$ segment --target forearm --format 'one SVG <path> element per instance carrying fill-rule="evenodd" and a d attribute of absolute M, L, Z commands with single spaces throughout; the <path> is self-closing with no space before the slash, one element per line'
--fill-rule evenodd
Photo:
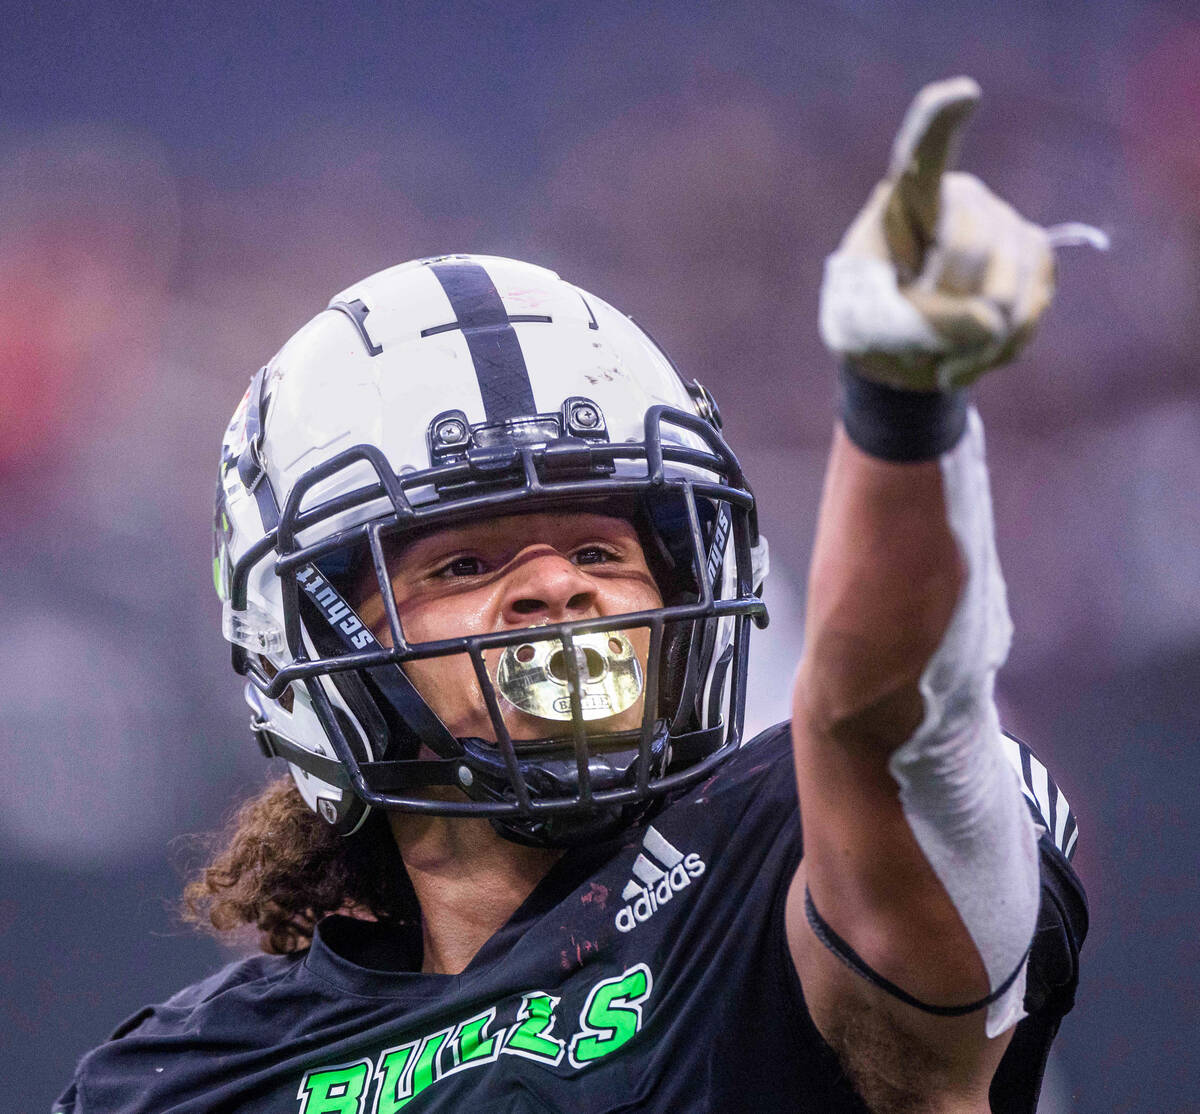
<path fill-rule="evenodd" d="M 868 963 L 924 1001 L 971 1001 L 988 993 L 986 971 L 941 883 L 916 840 L 900 803 L 898 786 L 888 765 L 893 756 L 920 728 L 927 712 L 919 682 L 946 635 L 970 573 L 950 526 L 941 462 L 937 458 L 900 464 L 875 458 L 853 443 L 839 423 L 830 456 L 810 576 L 806 642 L 794 696 L 794 736 L 807 876 L 817 906 Z"/>
<path fill-rule="evenodd" d="M 840 424 L 835 432 L 822 498 L 809 581 L 805 648 L 797 683 L 796 712 L 816 738 L 874 752 L 877 765 L 916 730 L 922 711 L 918 688 L 919 677 L 946 630 L 965 579 L 965 571 L 945 514 L 941 472 L 937 460 L 897 464 L 874 458 L 853 444 Z"/>
<path fill-rule="evenodd" d="M 976 420 L 953 449 L 923 463 L 895 464 L 871 457 L 838 429 L 829 465 L 810 586 L 809 633 L 795 693 L 794 737 L 805 857 L 788 897 L 789 939 L 812 1017 L 872 1108 L 988 1111 L 988 1085 L 1022 1011 L 1025 957 L 1037 912 L 1038 872 L 1031 825 L 1011 770 L 1003 768 L 991 681 L 1008 645 L 1009 625 L 995 554 L 981 431 Z"/>
<path fill-rule="evenodd" d="M 831 460 L 813 576 L 809 640 L 796 691 L 795 737 L 808 878 L 816 903 L 869 964 L 920 1001 L 947 1004 L 996 999 L 988 1014 L 988 1031 L 996 1033 L 1020 1016 L 1020 966 L 1037 911 L 1037 873 L 1032 831 L 1011 770 L 1004 759 L 992 695 L 993 678 L 1007 651 L 1010 628 L 995 550 L 981 427 L 975 417 L 959 444 L 933 461 L 902 466 L 871 459 L 839 434 Z"/>

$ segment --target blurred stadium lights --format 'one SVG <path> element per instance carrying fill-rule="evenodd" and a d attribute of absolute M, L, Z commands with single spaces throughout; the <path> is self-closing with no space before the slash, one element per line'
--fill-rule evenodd
<path fill-rule="evenodd" d="M 180 214 L 173 181 L 164 164 L 163 154 L 151 141 L 107 128 L 71 126 L 9 144 L 0 161 L 0 451 L 0 468 L 12 483 L 21 465 L 39 464 L 38 483 L 46 483 L 46 470 L 61 467 L 79 442 L 109 420 L 110 407 L 119 408 L 144 374 L 161 336 L 168 279 L 176 263 L 180 229 Z"/>

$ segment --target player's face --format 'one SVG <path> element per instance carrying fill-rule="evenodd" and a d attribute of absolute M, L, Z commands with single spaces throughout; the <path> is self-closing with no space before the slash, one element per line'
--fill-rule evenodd
<path fill-rule="evenodd" d="M 563 512 L 511 515 L 448 528 L 423 536 L 390 555 L 388 563 L 398 613 L 406 639 L 412 643 L 626 613 L 663 606 L 635 528 L 626 519 L 593 513 Z M 470 661 L 464 654 L 407 663 L 405 670 L 425 700 L 455 736 L 494 739 L 495 735 Z M 522 713 L 501 700 L 507 728 L 515 740 L 565 735 L 568 725 Z M 392 645 L 384 605 L 372 573 L 364 583 L 358 613 L 382 644 Z M 597 730 L 605 732 L 636 728 L 641 723 L 642 700 L 618 715 L 594 722 Z M 648 628 L 625 630 L 645 669 L 649 640 Z M 492 676 L 500 651 L 492 651 L 484 656 Z"/>

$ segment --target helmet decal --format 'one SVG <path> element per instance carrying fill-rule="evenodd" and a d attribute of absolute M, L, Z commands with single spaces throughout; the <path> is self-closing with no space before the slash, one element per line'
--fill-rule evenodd
<path fill-rule="evenodd" d="M 336 300 L 330 303 L 329 309 L 345 314 L 354 325 L 369 356 L 379 356 L 383 350 L 382 346 L 375 343 L 367 329 L 366 320 L 370 310 L 360 298 L 349 302 Z"/>
<path fill-rule="evenodd" d="M 479 264 L 462 260 L 433 263 L 430 267 L 448 298 L 455 315 L 455 321 L 423 330 L 423 337 L 461 328 L 469 348 L 488 421 L 495 421 L 535 414 L 537 410 L 521 346 L 512 325 L 514 321 L 552 323 L 548 315 L 521 315 L 510 317 L 488 272 Z"/>

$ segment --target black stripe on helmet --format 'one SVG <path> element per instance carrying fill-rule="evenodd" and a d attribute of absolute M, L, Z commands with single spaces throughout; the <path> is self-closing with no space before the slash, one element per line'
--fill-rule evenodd
<path fill-rule="evenodd" d="M 461 328 L 467 341 L 479 386 L 487 420 L 491 422 L 535 414 L 536 408 L 528 372 L 519 342 L 501 298 L 485 268 L 475 262 L 448 260 L 429 265 L 450 301 L 457 321 L 447 328 Z"/>

